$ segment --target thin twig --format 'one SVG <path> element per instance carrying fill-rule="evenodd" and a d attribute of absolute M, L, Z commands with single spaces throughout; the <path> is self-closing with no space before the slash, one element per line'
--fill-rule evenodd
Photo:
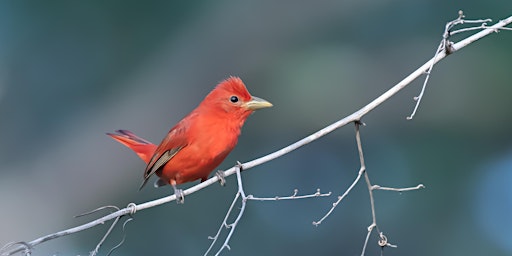
<path fill-rule="evenodd" d="M 426 187 L 422 184 L 418 184 L 418 185 L 414 187 L 399 188 L 387 187 L 383 187 L 378 185 L 374 185 L 370 188 L 373 190 L 383 190 L 399 192 L 413 191 L 414 190 L 424 189 Z"/>
<path fill-rule="evenodd" d="M 361 168 L 365 168 L 364 176 L 367 186 L 369 194 L 371 210 L 372 220 L 372 224 L 368 228 L 368 232 L 367 237 L 362 250 L 362 256 L 363 256 L 366 249 L 367 243 L 368 238 L 374 229 L 376 229 L 378 233 L 382 234 L 379 229 L 377 222 L 375 206 L 375 202 L 373 194 L 372 186 L 367 170 L 366 172 L 365 162 L 362 144 L 360 134 L 360 123 L 355 121 L 356 139 L 357 145 L 360 161 Z"/>
<path fill-rule="evenodd" d="M 128 219 L 124 222 L 122 227 L 123 231 L 123 237 L 119 243 L 110 249 L 110 251 L 105 255 L 107 256 L 111 255 L 114 251 L 120 247 L 125 242 L 126 236 L 126 227 L 127 223 L 133 220 L 134 219 L 130 217 L 129 219 Z"/>
<path fill-rule="evenodd" d="M 426 86 L 430 77 L 431 72 L 435 63 L 431 62 L 430 66 L 428 67 L 427 71 L 425 71 L 426 76 L 424 81 L 419 95 L 413 98 L 416 103 L 414 108 L 410 116 L 406 117 L 407 120 L 412 120 L 416 113 L 418 109 L 426 88 Z M 438 55 L 441 51 L 441 50 L 445 48 L 445 43 L 443 40 L 438 47 L 434 56 L 434 60 Z"/>
<path fill-rule="evenodd" d="M 215 255 L 219 255 L 225 247 L 230 250 L 229 242 L 236 227 L 243 214 L 246 207 L 247 201 L 251 200 L 258 201 L 269 201 L 290 200 L 323 197 L 331 196 L 331 192 L 323 194 L 318 188 L 315 193 L 308 195 L 298 195 L 298 189 L 295 189 L 293 195 L 285 197 L 281 197 L 277 196 L 272 198 L 255 197 L 252 195 L 246 195 L 243 186 L 241 175 L 241 167 L 242 165 L 239 161 L 236 167 L 235 165 L 236 170 L 237 182 L 238 186 L 238 190 L 233 201 L 226 214 L 218 230 L 214 237 L 207 237 L 212 240 L 213 240 L 209 247 L 203 256 L 206 256 L 211 251 L 215 244 L 217 242 L 222 231 L 225 228 L 230 230 L 223 244 L 220 248 Z M 230 216 L 235 205 L 241 196 L 241 207 L 239 212 L 234 222 L 228 224 L 227 221 Z"/>
<path fill-rule="evenodd" d="M 236 169 L 237 182 L 238 186 L 238 190 L 234 199 L 224 219 L 215 236 L 208 238 L 213 240 L 208 249 L 204 255 L 206 256 L 210 252 L 214 245 L 218 240 L 219 236 L 223 229 L 223 228 L 230 229 L 230 230 L 224 242 L 216 253 L 215 255 L 217 256 L 226 248 L 230 250 L 229 242 L 237 226 L 239 221 L 243 215 L 246 206 L 247 198 L 244 191 L 241 176 L 241 168 L 242 164 L 239 162 L 237 162 Z M 231 213 L 234 208 L 234 206 L 237 202 L 239 197 L 241 197 L 241 207 L 239 212 L 236 218 L 233 222 L 228 224 L 227 220 L 231 214 Z"/>
<path fill-rule="evenodd" d="M 93 251 L 91 251 L 89 255 L 91 256 L 95 256 L 99 251 L 99 249 L 109 235 L 112 231 L 121 217 L 120 215 L 119 217 L 115 218 L 113 222 L 105 234 L 99 242 Z M 75 218 L 80 217 L 81 217 L 95 213 L 108 208 L 114 209 L 116 211 L 120 211 L 119 207 L 110 205 L 108 206 L 103 206 L 87 212 L 75 216 Z"/>
<path fill-rule="evenodd" d="M 366 229 L 368 230 L 363 246 L 361 254 L 361 256 L 363 256 L 365 253 L 369 239 L 374 227 L 376 226 L 373 224 L 371 225 Z"/>
<path fill-rule="evenodd" d="M 295 189 L 293 195 L 285 197 L 281 197 L 279 196 L 267 198 L 261 197 L 255 197 L 252 195 L 248 195 L 246 199 L 246 200 L 265 201 L 273 201 L 288 200 L 303 199 L 308 198 L 323 197 L 327 197 L 331 195 L 332 194 L 331 192 L 325 193 L 321 193 L 321 189 L 317 189 L 316 193 L 312 194 L 304 195 L 298 195 L 298 189 Z"/>
<path fill-rule="evenodd" d="M 245 193 L 243 187 L 243 185 L 241 177 L 241 170 L 240 166 L 236 166 L 236 173 L 238 188 L 238 194 L 240 194 L 242 203 L 239 213 L 235 220 L 230 224 L 228 226 L 230 230 L 223 244 L 219 250 L 215 255 L 216 256 L 220 255 L 220 254 L 224 248 L 230 249 L 229 243 L 234 232 L 245 210 L 247 202 Z"/>
<path fill-rule="evenodd" d="M 338 197 L 337 201 L 333 204 L 329 211 L 319 220 L 317 221 L 313 221 L 313 225 L 317 226 L 321 224 L 326 218 L 330 216 L 330 215 L 341 201 L 349 194 L 358 182 L 360 179 L 363 173 L 365 173 L 366 168 L 364 164 L 364 159 L 362 153 L 362 148 L 360 148 L 359 126 L 362 123 L 359 121 L 355 121 L 356 131 L 356 139 L 358 147 L 360 162 L 361 163 L 360 168 L 358 174 L 355 179 L 352 183 L 345 191 L 342 195 Z"/>
<path fill-rule="evenodd" d="M 316 226 L 320 225 L 326 218 L 330 216 L 330 215 L 334 210 L 339 203 L 347 196 L 356 184 L 357 184 L 361 177 L 364 172 L 364 170 L 365 169 L 361 168 L 357 176 L 350 186 L 347 189 L 342 195 L 338 197 L 337 201 L 333 203 L 331 208 L 330 209 L 321 219 L 317 221 L 313 221 L 312 224 Z"/>
<path fill-rule="evenodd" d="M 208 255 L 208 254 L 211 250 L 217 241 L 224 227 L 226 228 L 230 228 L 229 227 L 227 223 L 227 220 L 231 214 L 231 213 L 235 206 L 237 201 L 240 196 L 240 193 L 236 193 L 235 197 L 233 200 L 231 205 L 228 210 L 226 215 L 219 228 L 215 236 L 213 237 L 210 236 L 207 238 L 213 240 L 208 249 L 205 253 L 204 256 Z"/>
<path fill-rule="evenodd" d="M 89 255 L 91 256 L 95 256 L 98 253 L 99 249 L 103 243 L 104 243 L 106 239 L 112 231 L 121 217 L 120 215 L 119 217 L 115 218 L 113 222 L 105 234 L 97 245 L 93 251 L 91 251 Z"/>

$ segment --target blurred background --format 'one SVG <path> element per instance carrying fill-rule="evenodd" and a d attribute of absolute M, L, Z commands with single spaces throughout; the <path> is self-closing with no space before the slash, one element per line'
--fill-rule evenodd
<path fill-rule="evenodd" d="M 454 1 L 229 1 L 1 1 L 0 11 L 0 246 L 12 241 L 26 241 L 87 222 L 102 215 L 72 218 L 78 214 L 106 205 L 126 206 L 130 202 L 141 203 L 169 195 L 173 190 L 169 187 L 155 189 L 149 186 L 138 192 L 144 164 L 134 153 L 104 134 L 118 129 L 128 129 L 157 144 L 172 126 L 195 107 L 218 82 L 231 75 L 241 76 L 252 94 L 270 100 L 275 107 L 257 112 L 247 121 L 237 147 L 219 168 L 228 169 L 238 160 L 245 162 L 282 148 L 354 112 L 384 92 L 433 56 L 446 22 L 455 19 L 461 8 L 468 18 L 491 18 L 495 21 L 511 16 L 512 2 Z M 405 193 L 379 191 L 375 193 L 378 224 L 396 249 L 386 248 L 386 255 L 511 255 L 512 199 L 512 117 L 511 32 L 500 32 L 477 42 L 444 60 L 435 67 L 417 116 L 411 121 L 405 120 L 415 106 L 412 98 L 419 93 L 422 80 L 418 80 L 365 117 L 362 135 L 368 173 L 373 182 L 383 186 L 406 187 L 424 183 L 427 189 Z M 317 228 L 310 223 L 321 218 L 356 176 L 359 166 L 353 126 L 349 125 L 285 156 L 243 173 L 246 192 L 260 197 L 287 196 L 296 188 L 303 194 L 333 191 L 333 197 L 273 202 L 250 202 L 225 255 L 360 255 L 371 216 L 368 194 L 364 183 L 360 183 L 327 220 Z M 168 204 L 138 212 L 126 227 L 126 242 L 112 255 L 202 255 L 208 247 L 236 192 L 236 179 L 229 176 L 226 188 L 215 185 L 187 197 L 184 205 Z M 109 227 L 103 225 L 40 245 L 33 250 L 33 255 L 88 255 Z M 119 225 L 100 250 L 102 256 L 123 238 L 123 233 Z M 370 238 L 367 255 L 379 255 L 376 234 Z"/>

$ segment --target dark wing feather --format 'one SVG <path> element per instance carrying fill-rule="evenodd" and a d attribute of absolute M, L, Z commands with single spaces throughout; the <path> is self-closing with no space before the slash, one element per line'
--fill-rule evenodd
<path fill-rule="evenodd" d="M 146 167 L 143 177 L 143 181 L 139 189 L 142 189 L 147 182 L 150 177 L 167 163 L 182 149 L 188 144 L 187 138 L 185 135 L 188 128 L 188 122 L 184 119 L 169 131 L 167 135 L 161 143 L 157 148 L 153 156 Z"/>
<path fill-rule="evenodd" d="M 159 156 L 152 166 L 148 165 L 145 171 L 143 181 L 139 189 L 140 190 L 144 187 L 150 177 L 159 169 L 163 166 L 179 152 L 183 147 L 177 147 L 179 148 L 174 148 L 170 150 L 165 151 L 162 155 Z M 154 158 L 157 156 L 155 154 Z M 153 162 L 153 160 L 149 163 Z"/>

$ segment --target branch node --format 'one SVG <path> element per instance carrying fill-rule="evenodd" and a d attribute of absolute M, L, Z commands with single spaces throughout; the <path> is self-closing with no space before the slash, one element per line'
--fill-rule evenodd
<path fill-rule="evenodd" d="M 361 174 L 365 173 L 366 169 L 364 166 L 362 166 L 359 171 L 359 175 L 363 175 Z"/>
<path fill-rule="evenodd" d="M 449 55 L 456 51 L 457 50 L 453 47 L 454 43 L 453 42 L 449 40 L 445 40 L 444 47 L 445 45 L 444 50 L 447 56 L 448 55 Z"/>
<path fill-rule="evenodd" d="M 358 119 L 359 120 L 355 120 L 354 123 L 359 126 L 366 126 L 366 124 L 360 120 Z"/>
<path fill-rule="evenodd" d="M 134 215 L 137 211 L 137 206 L 136 204 L 132 202 L 133 203 L 129 203 L 126 208 L 128 208 L 130 210 L 129 214 L 132 215 Z"/>
<path fill-rule="evenodd" d="M 239 161 L 236 161 L 236 163 L 235 167 L 239 169 L 239 170 L 241 173 L 244 169 L 244 164 Z"/>
<path fill-rule="evenodd" d="M 382 247 L 389 247 L 396 248 L 399 246 L 392 244 L 391 245 L 388 241 L 387 237 L 381 232 L 380 231 L 379 236 L 380 238 L 378 242 L 378 245 Z"/>
<path fill-rule="evenodd" d="M 370 226 L 369 225 L 367 229 L 369 233 L 370 232 L 376 227 L 376 226 L 375 222 L 374 224 L 373 222 Z"/>
<path fill-rule="evenodd" d="M 388 244 L 387 239 L 388 238 L 384 235 L 383 234 L 381 231 L 379 235 L 380 237 L 380 238 L 378 242 L 379 246 L 383 247 L 387 245 Z"/>

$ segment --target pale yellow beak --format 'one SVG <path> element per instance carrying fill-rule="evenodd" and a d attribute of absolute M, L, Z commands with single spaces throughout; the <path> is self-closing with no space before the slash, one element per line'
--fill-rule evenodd
<path fill-rule="evenodd" d="M 250 110 L 255 110 L 259 109 L 272 107 L 274 105 L 269 102 L 263 99 L 256 97 L 253 96 L 250 101 L 243 103 L 242 106 Z"/>

